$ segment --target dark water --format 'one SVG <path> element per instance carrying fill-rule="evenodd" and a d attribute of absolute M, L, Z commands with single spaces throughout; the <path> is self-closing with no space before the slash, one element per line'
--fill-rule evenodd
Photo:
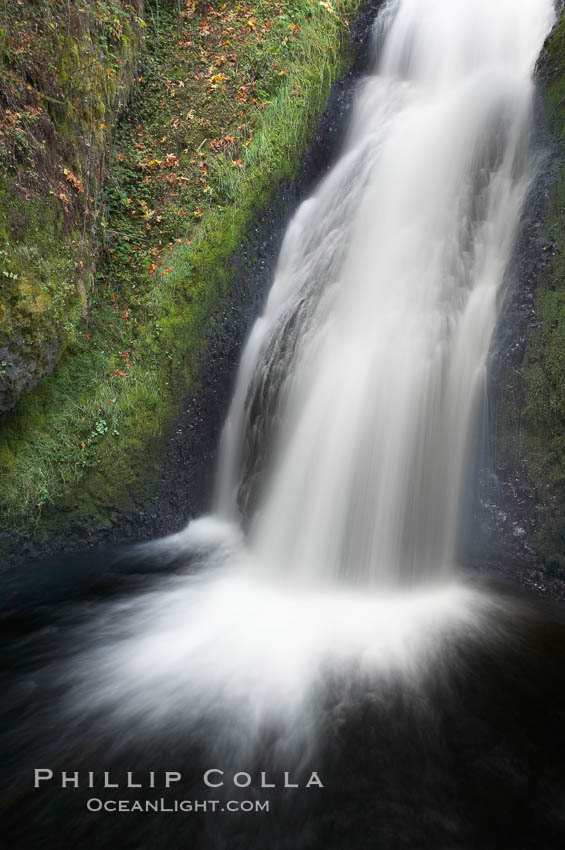
<path fill-rule="evenodd" d="M 504 601 L 494 628 L 502 639 L 494 641 L 464 634 L 447 643 L 436 666 L 430 665 L 418 690 L 393 675 L 379 682 L 336 674 L 328 678 L 319 700 L 319 736 L 310 753 L 281 753 L 274 731 L 242 762 L 233 752 L 219 750 L 204 734 L 175 725 L 147 733 L 133 721 L 125 734 L 100 713 L 70 724 L 60 708 L 65 694 L 56 666 L 75 652 L 76 624 L 95 618 L 99 609 L 159 580 L 165 572 L 188 569 L 186 563 L 166 564 L 110 552 L 91 554 L 87 560 L 54 560 L 23 573 L 3 575 L 2 731 L 1 740 L 5 792 L 2 805 L 2 846 L 13 848 L 201 848 L 301 850 L 387 848 L 492 850 L 565 847 L 565 621 L 562 610 L 504 587 L 490 587 L 493 597 Z M 163 799 L 169 807 L 174 800 L 216 800 L 225 809 L 228 801 L 270 801 L 269 812 L 88 812 L 85 802 L 91 799 Z M 110 780 L 125 783 L 127 770 L 134 772 L 133 782 L 147 781 L 150 770 L 156 774 L 156 789 L 87 789 L 87 771 L 110 771 Z M 226 769 L 226 788 L 206 789 L 201 776 L 210 767 Z M 285 770 L 302 788 L 259 789 L 260 771 L 267 772 L 267 781 L 282 783 Z M 58 771 L 80 771 L 81 787 L 62 789 Z M 237 769 L 252 775 L 251 787 L 235 789 L 228 778 Z M 34 768 L 53 769 L 55 780 L 33 789 Z M 162 785 L 165 770 L 183 774 L 168 792 Z M 303 787 L 312 771 L 316 771 L 325 787 Z"/>

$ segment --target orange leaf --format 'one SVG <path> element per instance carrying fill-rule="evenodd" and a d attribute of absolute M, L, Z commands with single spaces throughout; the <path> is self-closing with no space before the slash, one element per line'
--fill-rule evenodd
<path fill-rule="evenodd" d="M 64 167 L 63 172 L 67 180 L 77 191 L 77 192 L 82 193 L 84 190 L 83 184 L 81 179 L 75 175 L 68 169 Z"/>

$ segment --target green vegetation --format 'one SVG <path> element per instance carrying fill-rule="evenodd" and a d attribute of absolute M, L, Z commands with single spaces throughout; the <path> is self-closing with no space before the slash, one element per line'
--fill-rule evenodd
<path fill-rule="evenodd" d="M 548 118 L 561 147 L 562 166 L 551 195 L 543 236 L 554 248 L 554 254 L 542 273 L 538 286 L 536 310 L 540 324 L 531 335 L 521 369 L 506 375 L 499 404 L 498 447 L 503 460 L 512 465 L 523 463 L 530 484 L 541 500 L 537 546 L 538 553 L 549 568 L 565 568 L 565 534 L 563 528 L 563 517 L 565 513 L 565 222 L 565 18 L 563 18 L 548 40 L 541 70 L 547 84 L 545 99 Z"/>
<path fill-rule="evenodd" d="M 107 205 L 103 225 L 103 257 L 98 266 L 88 311 L 81 316 L 58 367 L 5 418 L 0 436 L 1 506 L 12 528 L 38 521 L 49 505 L 72 507 L 74 515 L 103 523 L 107 505 L 125 505 L 141 475 L 147 475 L 148 455 L 156 462 L 163 435 L 177 416 L 179 401 L 197 387 L 200 362 L 206 347 L 205 330 L 221 298 L 230 291 L 229 259 L 281 182 L 297 174 L 307 144 L 324 108 L 332 81 L 343 68 L 349 17 L 360 4 L 355 0 L 333 4 L 306 0 L 218 4 L 154 2 L 145 9 L 147 54 L 137 72 L 140 87 L 115 132 L 104 195 Z"/>
<path fill-rule="evenodd" d="M 133 4 L 114 0 L 84 0 L 73 4 L 60 0 L 14 0 L 0 8 L 0 174 L 0 355 L 11 365 L 0 378 L 0 412 L 13 407 L 20 394 L 34 386 L 45 372 L 50 372 L 88 305 L 93 283 L 104 164 L 112 123 L 131 89 L 136 53 L 140 45 L 143 23 Z"/>

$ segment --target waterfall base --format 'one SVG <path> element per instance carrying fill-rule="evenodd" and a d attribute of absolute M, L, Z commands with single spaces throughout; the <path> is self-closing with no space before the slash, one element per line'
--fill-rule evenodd
<path fill-rule="evenodd" d="M 517 847 L 559 850 L 565 839 L 562 811 L 565 692 L 561 667 L 565 651 L 565 620 L 541 602 L 462 582 L 395 598 L 343 593 L 338 611 L 333 591 L 284 593 L 221 564 L 232 541 L 201 528 L 193 529 L 192 561 L 184 548 L 136 552 L 99 591 L 77 594 L 71 605 L 40 603 L 36 621 L 5 617 L 3 761 L 10 774 L 4 801 L 4 838 L 19 848 L 103 848 L 176 847 L 293 850 L 365 850 L 369 843 L 382 848 L 513 850 Z M 159 809 L 88 810 L 89 799 L 154 805 Z M 270 803 L 270 810 L 228 812 L 227 803 Z M 33 787 L 34 769 L 52 770 L 55 780 Z M 217 553 L 216 567 L 197 573 L 199 559 L 213 560 L 211 549 Z M 79 776 L 79 787 L 61 787 L 61 773 Z M 215 811 L 193 807 L 205 800 L 217 802 Z M 315 772 L 323 786 L 306 784 Z M 192 811 L 174 807 L 184 800 L 192 804 Z M 163 777 L 174 775 L 168 789 Z"/>

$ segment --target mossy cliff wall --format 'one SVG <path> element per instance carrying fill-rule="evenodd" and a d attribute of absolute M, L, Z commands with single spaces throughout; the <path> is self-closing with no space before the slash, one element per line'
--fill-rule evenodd
<path fill-rule="evenodd" d="M 533 242 L 540 256 L 533 262 L 538 267 L 531 282 L 523 270 L 519 287 L 534 287 L 533 306 L 521 362 L 507 366 L 496 383 L 493 408 L 496 459 L 506 483 L 507 501 L 502 516 L 514 515 L 514 536 L 523 539 L 526 549 L 551 571 L 565 571 L 565 141 L 565 18 L 561 17 L 546 43 L 538 64 L 538 77 L 543 106 L 541 120 L 550 136 L 546 143 L 548 155 L 543 165 L 547 199 L 542 204 L 541 214 L 533 225 L 538 230 Z"/>
<path fill-rule="evenodd" d="M 142 0 L 82 0 L 78 3 L 65 0 L 14 0 L 3 4 L 0 13 L 0 297 L 0 413 L 13 408 L 21 394 L 32 389 L 44 375 L 52 371 L 65 345 L 76 331 L 78 320 L 88 311 L 96 258 L 106 154 L 113 124 L 134 83 L 136 60 L 143 36 Z"/>
<path fill-rule="evenodd" d="M 111 523 L 110 517 L 135 505 L 159 475 L 166 439 L 174 429 L 182 403 L 199 389 L 212 323 L 222 325 L 219 309 L 231 309 L 238 256 L 248 256 L 246 244 L 264 210 L 280 190 L 298 174 L 325 107 L 332 84 L 351 64 L 350 18 L 363 4 L 358 0 L 294 0 L 208 3 L 195 0 L 146 0 L 144 50 L 136 75 L 138 84 L 113 130 L 102 197 L 101 249 L 87 310 L 83 313 L 80 297 L 70 295 L 77 317 L 55 369 L 33 391 L 21 396 L 16 408 L 0 417 L 0 537 L 64 535 L 74 521 L 90 529 Z M 75 203 L 86 195 L 85 176 L 72 161 L 59 186 Z M 57 222 L 65 224 L 64 202 L 43 191 L 36 203 L 63 203 Z M 374 0 L 364 26 L 367 33 L 379 2 Z M 46 261 L 37 243 L 38 263 Z"/>

